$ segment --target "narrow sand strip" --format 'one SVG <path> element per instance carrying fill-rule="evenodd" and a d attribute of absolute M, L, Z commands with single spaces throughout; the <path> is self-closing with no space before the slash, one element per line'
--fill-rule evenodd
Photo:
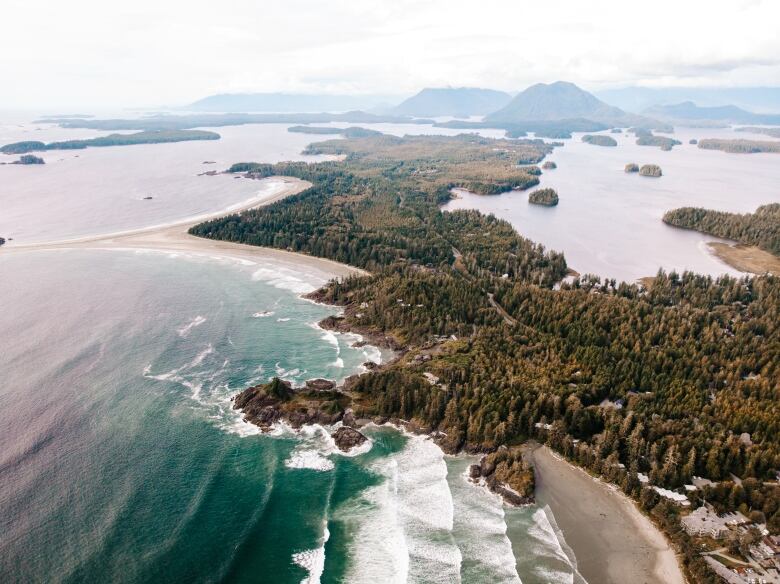
<path fill-rule="evenodd" d="M 265 264 L 287 265 L 308 273 L 323 281 L 333 278 L 341 278 L 357 274 L 367 274 L 364 270 L 330 260 L 276 249 L 202 238 L 190 235 L 188 231 L 192 226 L 207 220 L 269 204 L 298 193 L 311 186 L 309 182 L 287 177 L 271 177 L 265 182 L 279 184 L 279 188 L 272 188 L 257 197 L 219 212 L 185 219 L 173 223 L 101 235 L 91 236 L 60 241 L 4 246 L 0 254 L 49 250 L 86 249 L 113 250 L 147 250 L 186 253 L 209 257 L 226 258 Z"/>
<path fill-rule="evenodd" d="M 584 471 L 573 466 L 543 445 L 534 449 L 531 454 L 536 470 L 536 497 L 539 505 L 548 505 L 576 557 L 578 570 L 590 584 L 684 584 L 685 581 L 673 550 L 663 535 L 629 498 L 616 488 L 592 477 Z"/>

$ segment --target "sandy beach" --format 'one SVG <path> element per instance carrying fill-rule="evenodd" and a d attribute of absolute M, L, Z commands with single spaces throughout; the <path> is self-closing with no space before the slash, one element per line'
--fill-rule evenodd
<path fill-rule="evenodd" d="M 639 510 L 632 501 L 615 487 L 593 478 L 584 471 L 573 466 L 546 447 L 540 446 L 531 452 L 536 472 L 536 497 L 539 505 L 548 505 L 576 557 L 578 570 L 590 584 L 684 584 L 685 580 L 672 549 L 661 532 Z"/>
<path fill-rule="evenodd" d="M 109 250 L 148 250 L 179 253 L 291 267 L 302 271 L 323 282 L 333 278 L 341 278 L 366 272 L 348 265 L 322 258 L 270 248 L 202 238 L 188 234 L 190 227 L 207 220 L 269 204 L 300 192 L 311 186 L 309 182 L 287 177 L 272 177 L 259 182 L 268 187 L 260 192 L 258 196 L 218 212 L 191 217 L 172 223 L 113 233 L 58 241 L 29 244 L 15 245 L 11 242 L 0 250 L 0 254 L 49 250 L 88 249 Z"/>

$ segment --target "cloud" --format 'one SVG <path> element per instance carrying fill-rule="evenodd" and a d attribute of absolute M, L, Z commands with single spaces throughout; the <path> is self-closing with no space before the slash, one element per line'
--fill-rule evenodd
<path fill-rule="evenodd" d="M 516 91 L 534 82 L 566 79 L 594 88 L 632 82 L 680 84 L 684 82 L 764 84 L 778 66 L 780 2 L 755 0 L 703 1 L 656 0 L 653 4 L 612 0 L 548 0 L 543 3 L 524 0 L 330 0 L 233 0 L 218 6 L 207 0 L 136 0 L 132 3 L 97 0 L 39 0 L 35 2 L 5 0 L 0 25 L 0 75 L 4 81 L 0 107 L 44 106 L 147 105 L 186 103 L 211 92 L 238 90 L 377 93 L 388 94 L 410 93 L 429 85 L 478 85 Z"/>

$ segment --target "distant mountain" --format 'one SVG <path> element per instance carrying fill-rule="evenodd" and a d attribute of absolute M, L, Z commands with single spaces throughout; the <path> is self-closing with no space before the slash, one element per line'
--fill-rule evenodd
<path fill-rule="evenodd" d="M 670 88 L 656 88 L 629 87 L 625 88 L 608 90 L 595 93 L 599 98 L 610 104 L 632 112 L 641 112 L 654 105 L 665 105 L 674 104 L 686 101 L 692 101 L 701 106 L 719 106 L 730 104 L 755 112 L 780 114 L 780 87 L 705 88 L 678 87 Z"/>
<path fill-rule="evenodd" d="M 485 121 L 505 124 L 532 121 L 546 121 L 576 119 L 583 119 L 612 126 L 626 127 L 630 126 L 646 128 L 660 128 L 665 125 L 641 115 L 630 114 L 618 108 L 607 104 L 572 83 L 560 81 L 550 84 L 535 84 L 519 94 L 505 107 L 487 116 Z"/>
<path fill-rule="evenodd" d="M 690 101 L 686 101 L 678 104 L 653 106 L 643 112 L 648 115 L 665 121 L 681 123 L 690 122 L 697 124 L 704 122 L 718 122 L 723 123 L 780 125 L 780 115 L 772 114 L 758 114 L 750 112 L 733 105 L 701 107 Z"/>
<path fill-rule="evenodd" d="M 398 97 L 373 95 L 362 96 L 294 94 L 282 93 L 238 93 L 236 94 L 219 94 L 206 97 L 182 108 L 189 111 L 204 112 L 244 113 L 249 112 L 298 113 L 323 112 L 341 112 L 355 110 L 365 110 L 382 106 L 388 103 L 397 102 Z"/>
<path fill-rule="evenodd" d="M 442 116 L 465 117 L 484 115 L 504 107 L 513 98 L 508 93 L 487 89 L 465 88 L 426 88 L 415 95 L 407 99 L 390 111 L 395 114 L 419 117 L 435 117 Z"/>

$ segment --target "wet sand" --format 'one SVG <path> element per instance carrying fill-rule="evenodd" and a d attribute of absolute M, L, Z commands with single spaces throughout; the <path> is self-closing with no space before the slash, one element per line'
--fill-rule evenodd
<path fill-rule="evenodd" d="M 7 245 L 0 249 L 0 254 L 49 250 L 88 249 L 109 250 L 148 250 L 179 253 L 268 264 L 285 265 L 319 276 L 323 280 L 367 273 L 360 269 L 330 260 L 276 249 L 202 238 L 191 235 L 187 232 L 192 226 L 207 220 L 269 204 L 302 191 L 311 186 L 309 182 L 287 177 L 274 177 L 264 180 L 276 187 L 263 192 L 259 196 L 216 213 L 188 218 L 169 224 L 113 233 L 59 241 L 18 245 Z"/>
<path fill-rule="evenodd" d="M 531 451 L 536 473 L 536 496 L 538 504 L 549 506 L 567 542 L 576 556 L 578 570 L 590 584 L 684 584 L 685 580 L 672 549 L 661 532 L 638 509 L 633 502 L 615 487 L 593 478 L 584 471 L 573 466 L 546 447 L 542 446 Z"/>
<path fill-rule="evenodd" d="M 707 245 L 712 251 L 714 255 L 737 270 L 754 274 L 764 274 L 768 272 L 774 274 L 780 274 L 780 258 L 755 246 L 736 244 L 732 245 L 727 243 L 715 242 L 711 242 Z"/>

